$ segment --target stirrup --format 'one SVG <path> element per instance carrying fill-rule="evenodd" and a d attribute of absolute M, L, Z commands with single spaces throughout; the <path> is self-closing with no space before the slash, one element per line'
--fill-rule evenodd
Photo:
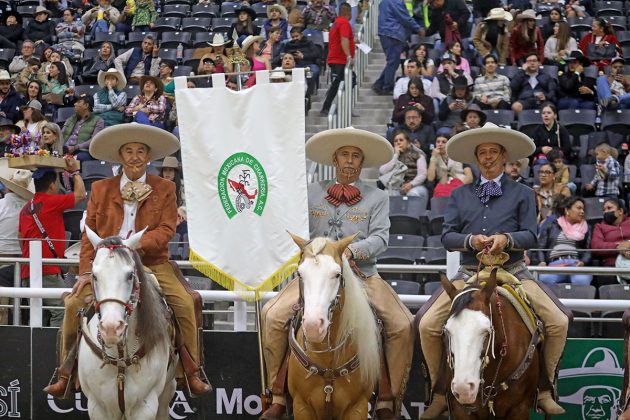
<path fill-rule="evenodd" d="M 59 400 L 66 400 L 70 399 L 70 395 L 72 392 L 72 387 L 74 380 L 73 374 L 70 374 L 67 379 L 66 387 L 62 396 L 60 397 L 50 394 L 48 394 Z M 44 390 L 50 386 L 58 382 L 62 378 L 59 374 L 59 368 L 57 367 L 54 371 L 50 379 L 48 385 L 44 389 Z"/>
<path fill-rule="evenodd" d="M 191 398 L 201 398 L 205 396 L 205 394 L 200 395 L 192 393 L 189 381 L 188 376 L 184 371 L 183 377 L 177 380 L 178 385 L 183 387 L 184 389 Z M 198 371 L 199 379 L 206 384 L 210 386 L 210 392 L 213 388 L 203 368 L 200 367 Z"/>

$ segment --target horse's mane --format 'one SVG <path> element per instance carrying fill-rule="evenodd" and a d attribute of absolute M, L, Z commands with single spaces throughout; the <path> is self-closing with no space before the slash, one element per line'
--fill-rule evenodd
<path fill-rule="evenodd" d="M 161 298 L 158 291 L 153 282 L 149 280 L 137 251 L 124 247 L 111 248 L 113 252 L 126 262 L 135 266 L 140 286 L 140 300 L 136 310 L 137 315 L 136 332 L 141 339 L 147 353 L 158 343 L 168 339 L 167 321 L 165 316 Z M 98 246 L 124 245 L 122 241 L 119 237 L 114 236 L 104 239 Z"/>

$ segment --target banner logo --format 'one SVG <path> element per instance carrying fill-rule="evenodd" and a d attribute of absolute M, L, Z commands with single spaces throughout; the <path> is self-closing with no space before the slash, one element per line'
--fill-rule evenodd
<path fill-rule="evenodd" d="M 238 152 L 227 158 L 223 163 L 220 169 L 218 177 L 218 188 L 219 198 L 223 209 L 230 220 L 239 213 L 246 211 L 251 211 L 261 217 L 265 207 L 268 193 L 268 186 L 266 172 L 258 160 L 253 156 L 244 152 Z"/>

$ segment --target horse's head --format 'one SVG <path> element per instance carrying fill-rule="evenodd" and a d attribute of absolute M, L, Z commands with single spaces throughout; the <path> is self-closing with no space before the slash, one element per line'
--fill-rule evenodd
<path fill-rule="evenodd" d="M 303 329 L 306 339 L 312 343 L 321 343 L 326 337 L 330 324 L 332 312 L 338 304 L 340 291 L 343 287 L 342 272 L 342 256 L 344 251 L 356 235 L 349 236 L 336 242 L 323 238 L 316 238 L 311 241 L 306 240 L 291 234 L 294 241 L 300 247 L 302 254 L 298 272 L 300 279 L 301 296 L 304 302 L 303 321 Z"/>
<path fill-rule="evenodd" d="M 443 276 L 441 280 L 443 287 L 452 300 L 451 310 L 444 331 L 447 344 L 446 350 L 450 365 L 453 371 L 453 378 L 451 384 L 451 390 L 456 399 L 463 405 L 470 405 L 475 403 L 479 389 L 489 347 L 492 343 L 491 337 L 493 333 L 493 329 L 490 308 L 490 299 L 496 287 L 496 270 L 493 270 L 484 287 L 470 287 L 460 292 Z"/>
<path fill-rule="evenodd" d="M 117 237 L 102 239 L 86 225 L 86 234 L 96 251 L 94 257 L 92 268 L 93 279 L 92 283 L 96 305 L 96 311 L 99 317 L 98 329 L 104 344 L 108 346 L 117 345 L 124 338 L 127 326 L 127 320 L 137 304 L 140 294 L 140 285 L 137 270 L 143 267 L 137 265 L 137 255 L 133 250 L 139 243 L 142 236 L 146 229 L 139 232 L 124 240 Z"/>

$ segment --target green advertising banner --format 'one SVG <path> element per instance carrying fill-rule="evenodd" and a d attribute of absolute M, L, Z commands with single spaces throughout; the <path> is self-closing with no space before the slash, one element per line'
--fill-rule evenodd
<path fill-rule="evenodd" d="M 623 340 L 617 339 L 569 339 L 566 346 L 560 366 L 558 381 L 559 402 L 566 409 L 566 414 L 562 416 L 553 416 L 554 419 L 576 420 L 581 419 L 611 420 L 616 419 L 617 404 L 621 391 L 623 379 Z M 532 415 L 533 419 L 544 419 L 539 415 Z"/>

